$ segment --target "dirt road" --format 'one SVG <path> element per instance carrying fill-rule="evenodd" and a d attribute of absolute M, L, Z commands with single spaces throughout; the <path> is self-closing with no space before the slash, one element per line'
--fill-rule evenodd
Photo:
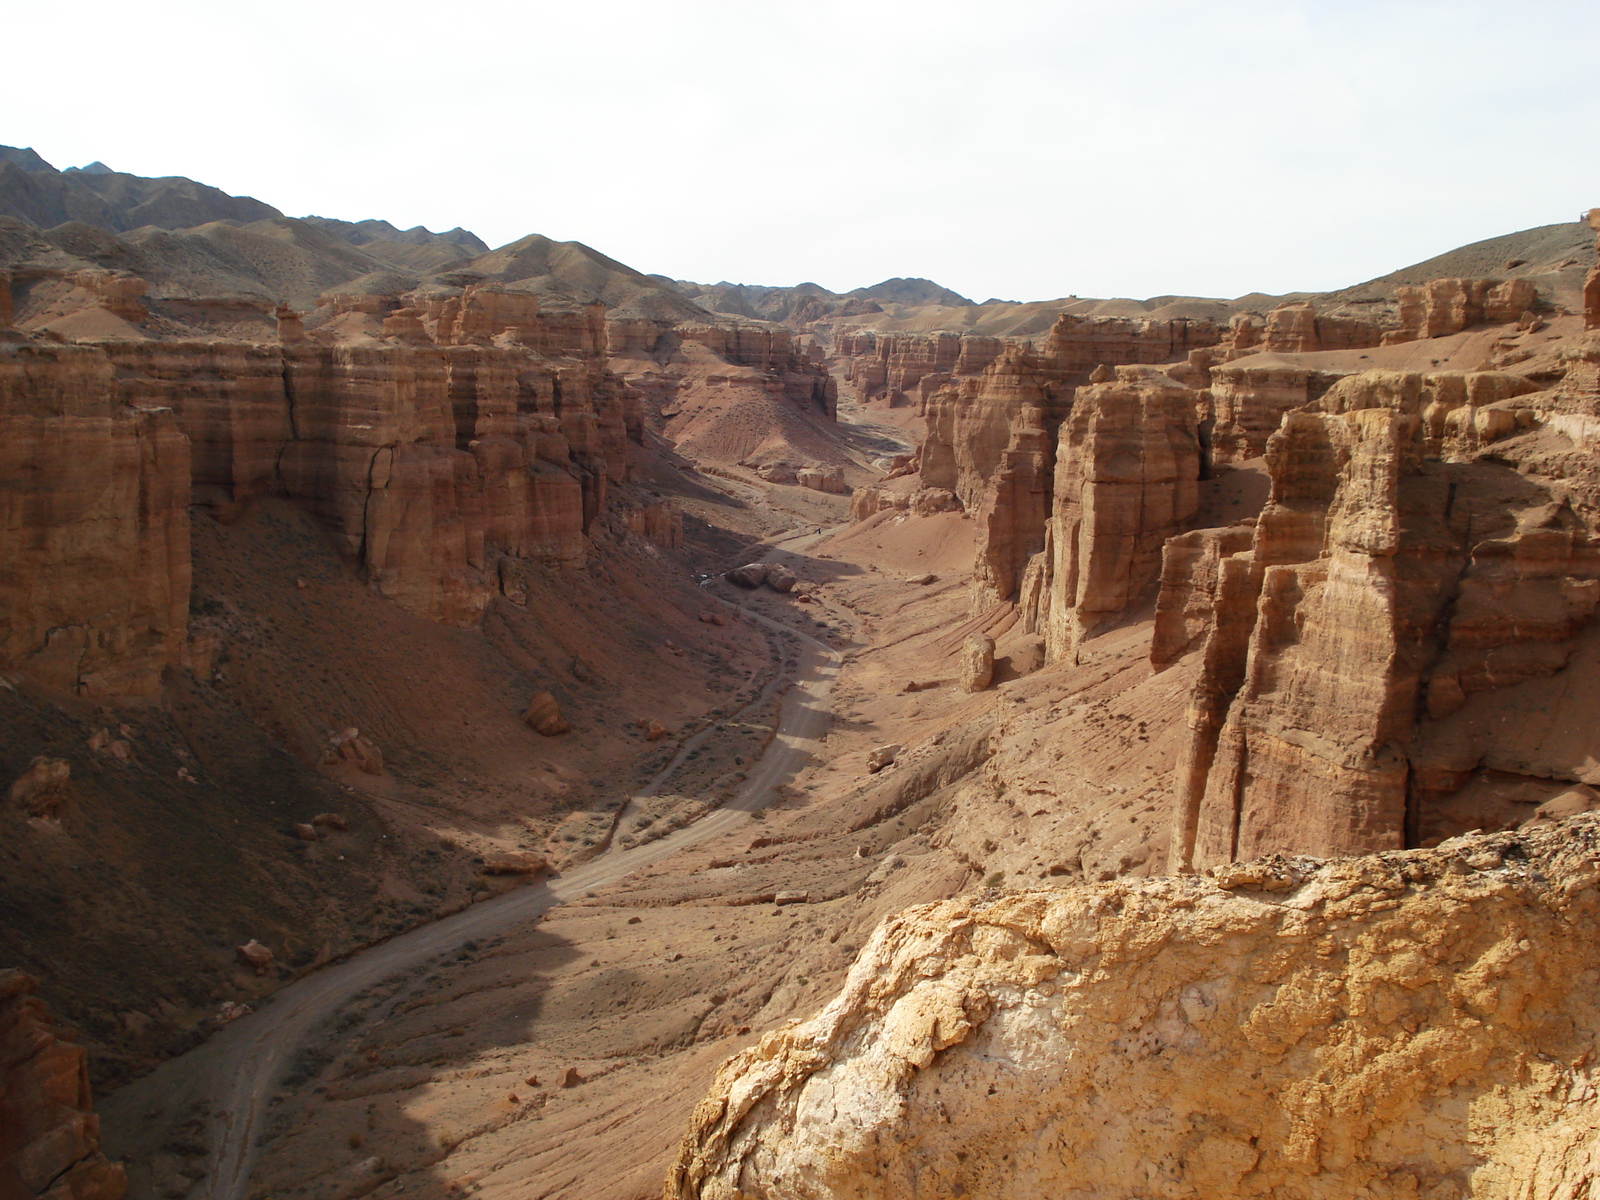
<path fill-rule="evenodd" d="M 172 1107 L 176 1097 L 209 1111 L 207 1174 L 190 1196 L 207 1200 L 244 1200 L 258 1141 L 280 1078 L 314 1029 L 369 987 L 460 948 L 464 943 L 497 935 L 593 889 L 610 884 L 689 845 L 729 831 L 748 821 L 750 811 L 769 806 L 774 786 L 793 776 L 804 764 L 831 719 L 827 701 L 839 664 L 839 654 L 821 642 L 745 609 L 741 610 L 744 618 L 798 638 L 801 646 L 794 685 L 783 699 L 776 735 L 734 799 L 692 824 L 657 841 L 625 850 L 615 849 L 559 877 L 518 890 L 395 937 L 301 979 L 279 991 L 256 1012 L 227 1026 L 203 1045 L 114 1094 L 101 1108 L 111 1152 L 152 1106 Z M 690 748 L 686 745 L 651 786 L 658 786 Z"/>

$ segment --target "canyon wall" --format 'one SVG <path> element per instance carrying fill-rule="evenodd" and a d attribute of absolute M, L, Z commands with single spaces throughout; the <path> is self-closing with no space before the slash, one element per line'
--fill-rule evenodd
<path fill-rule="evenodd" d="M 155 396 L 124 404 L 118 395 L 114 364 L 105 353 L 85 347 L 0 343 L 0 555 L 6 564 L 0 584 L 0 667 L 19 668 L 47 685 L 93 697 L 150 695 L 159 690 L 162 668 L 176 660 L 185 638 L 190 577 L 189 555 L 190 445 L 175 414 Z"/>
<path fill-rule="evenodd" d="M 71 346 L 36 340 L 0 344 L 0 422 L 5 430 L 6 575 L 0 665 L 21 669 L 42 682 L 91 696 L 149 696 L 184 642 L 189 588 L 188 521 L 191 501 L 226 516 L 260 495 L 288 496 L 318 516 L 343 555 L 362 564 L 373 586 L 411 611 L 445 624 L 470 625 L 499 588 L 500 558 L 581 562 L 613 488 L 626 482 L 627 444 L 643 437 L 636 399 L 603 365 L 604 327 L 592 311 L 540 313 L 536 297 L 470 289 L 466 296 L 422 303 L 382 318 L 420 323 L 426 332 L 402 341 L 341 343 L 304 334 L 290 313 L 284 344 L 143 340 Z M 628 525 L 669 547 L 681 538 L 681 525 L 643 492 L 630 496 Z"/>
<path fill-rule="evenodd" d="M 1494 373 L 1425 374 L 1374 371 L 1340 380 L 1312 410 L 1290 411 L 1266 447 L 1272 498 L 1253 526 L 1191 534 L 1168 545 L 1152 646 L 1158 667 L 1198 644 L 1204 664 L 1190 706 L 1191 741 L 1179 766 L 1172 866 L 1186 870 L 1279 851 L 1332 855 L 1392 848 L 1460 830 L 1440 824 L 1453 796 L 1486 761 L 1483 744 L 1435 726 L 1462 710 L 1475 693 L 1497 692 L 1502 717 L 1525 700 L 1516 687 L 1563 673 L 1581 650 L 1575 638 L 1600 597 L 1600 562 L 1581 493 L 1529 466 L 1550 453 L 1553 410 L 1584 405 L 1576 395 L 1541 393 L 1526 379 Z M 1541 781 L 1548 796 L 1589 778 L 1581 753 L 1568 749 L 1565 758 L 1522 773 Z"/>
<path fill-rule="evenodd" d="M 1591 1049 L 1600 1021 L 1593 984 L 1600 975 L 1600 953 L 1588 931 L 1600 914 L 1600 830 L 1591 816 L 1545 831 L 1462 839 L 1447 846 L 1328 863 L 1280 858 L 1232 868 L 1227 876 L 1151 879 L 963 898 L 911 909 L 879 926 L 830 1004 L 808 1021 L 769 1033 L 724 1065 L 696 1111 L 663 1194 L 673 1200 L 888 1200 L 899 1197 L 1326 1197 L 1563 1197 L 1589 1194 L 1600 1118 Z"/>
<path fill-rule="evenodd" d="M 1077 389 L 1071 414 L 1060 426 L 1047 550 L 1040 556 L 1039 602 L 1027 622 L 1045 634 L 1047 652 L 1054 658 L 1068 656 L 1106 621 L 1121 613 L 1159 578 L 1163 543 L 1186 530 L 1195 517 L 1199 499 L 1200 455 L 1194 391 L 1152 369 L 1120 367 L 1116 379 Z M 997 544 L 991 536 L 987 541 L 991 559 Z"/>

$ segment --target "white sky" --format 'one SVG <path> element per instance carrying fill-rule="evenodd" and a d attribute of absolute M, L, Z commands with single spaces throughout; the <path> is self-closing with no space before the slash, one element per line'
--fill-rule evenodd
<path fill-rule="evenodd" d="M 459 1 L 158 0 L 147 3 L 12 4 L 5 18 L 7 95 L 0 144 L 31 145 L 58 168 L 95 160 L 142 175 L 184 174 L 289 212 L 472 229 L 494 246 L 531 232 L 582 241 L 638 269 L 708 282 L 817 283 L 841 291 L 895 275 L 925 275 L 976 299 L 1322 290 L 1356 282 L 1477 239 L 1573 218 L 1600 202 L 1600 3 L 1595 0 L 989 0 L 753 0 Z"/>

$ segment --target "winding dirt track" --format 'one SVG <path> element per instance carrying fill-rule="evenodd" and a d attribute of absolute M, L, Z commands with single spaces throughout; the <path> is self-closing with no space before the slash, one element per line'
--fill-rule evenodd
<path fill-rule="evenodd" d="M 742 608 L 744 618 L 800 639 L 801 649 L 794 684 L 783 700 L 775 736 L 734 799 L 688 826 L 657 841 L 625 850 L 612 850 L 559 877 L 506 894 L 382 942 L 279 990 L 260 1010 L 225 1027 L 201 1047 L 166 1064 L 146 1080 L 158 1092 L 165 1080 L 210 1103 L 207 1174 L 196 1196 L 202 1200 L 244 1200 L 257 1146 L 277 1083 L 314 1028 L 364 990 L 474 940 L 494 936 L 600 886 L 610 884 L 685 847 L 746 824 L 750 810 L 765 807 L 775 785 L 794 775 L 804 764 L 831 719 L 827 701 L 839 666 L 839 655 L 824 643 Z M 701 738 L 688 741 L 645 791 L 659 787 Z M 137 1084 L 128 1090 L 149 1091 Z"/>

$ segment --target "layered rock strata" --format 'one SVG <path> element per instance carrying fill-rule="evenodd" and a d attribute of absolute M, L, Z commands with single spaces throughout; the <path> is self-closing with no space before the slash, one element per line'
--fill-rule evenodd
<path fill-rule="evenodd" d="M 886 399 L 892 404 L 901 403 L 913 395 L 922 403 L 939 387 L 950 382 L 954 376 L 976 376 L 1000 355 L 1007 344 L 1003 339 L 979 335 L 887 333 L 860 332 L 839 335 L 833 352 L 843 366 L 843 375 L 867 400 Z"/>
<path fill-rule="evenodd" d="M 626 473 L 626 446 L 643 435 L 625 386 L 608 373 L 597 353 L 604 333 L 587 312 L 576 325 L 564 313 L 541 325 L 536 305 L 483 289 L 444 303 L 427 319 L 445 342 L 331 344 L 310 338 L 271 347 L 238 342 L 114 342 L 73 348 L 38 340 L 0 347 L 0 412 L 7 465 L 5 614 L 0 665 L 22 668 L 41 682 L 90 695 L 149 695 L 184 643 L 189 585 L 188 514 L 191 500 L 227 513 L 262 495 L 286 495 L 317 515 L 345 555 L 363 564 L 375 588 L 416 613 L 447 624 L 470 624 L 500 587 L 500 558 L 572 563 L 585 558 L 589 535 Z M 681 542 L 681 520 L 658 498 L 636 496 L 626 506 L 623 525 L 667 548 Z M 493 345 L 461 339 L 513 319 L 518 336 Z"/>
<path fill-rule="evenodd" d="M 1071 414 L 1060 426 L 1048 544 L 1039 557 L 1041 605 L 1027 622 L 1045 634 L 1047 652 L 1054 658 L 1067 656 L 1109 619 L 1125 610 L 1158 580 L 1163 544 L 1192 524 L 1199 502 L 1200 453 L 1194 391 L 1151 369 L 1118 368 L 1117 379 L 1078 389 Z"/>
<path fill-rule="evenodd" d="M 1461 840 L 1444 847 L 1332 862 L 1280 858 L 1232 868 L 1219 877 L 1124 881 L 916 907 L 882 924 L 859 956 L 835 1000 L 809 1021 L 775 1031 L 724 1065 L 695 1114 L 663 1194 L 673 1200 L 882 1200 L 904 1196 L 1109 1197 L 1578 1196 L 1592 1183 L 1597 1107 L 1591 1048 L 1600 1020 L 1593 984 L 1600 958 L 1589 929 L 1600 914 L 1600 828 L 1583 816 L 1556 830 Z"/>
<path fill-rule="evenodd" d="M 19 970 L 0 971 L 0 1195 L 10 1200 L 120 1200 L 127 1188 L 123 1167 L 109 1162 L 100 1149 L 99 1121 L 92 1111 L 85 1050 L 70 1039 L 69 1032 L 56 1025 L 34 994 L 37 982 Z"/>
<path fill-rule="evenodd" d="M 1534 284 L 1524 279 L 1439 279 L 1420 287 L 1400 287 L 1397 291 L 1399 329 L 1387 332 L 1383 339 L 1384 345 L 1447 336 L 1479 324 L 1516 322 L 1538 302 Z"/>
<path fill-rule="evenodd" d="M 190 578 L 189 554 L 190 445 L 171 406 L 148 394 L 129 404 L 119 396 L 114 363 L 100 350 L 49 344 L 0 345 L 0 493 L 5 511 L 0 528 L 0 667 L 18 668 L 51 687 L 92 697 L 151 695 L 159 689 L 162 669 L 176 660 L 185 638 Z"/>
<path fill-rule="evenodd" d="M 1572 637 L 1594 611 L 1600 568 L 1587 523 L 1572 512 L 1563 486 L 1533 478 L 1497 461 L 1542 446 L 1528 380 L 1495 374 L 1371 372 L 1335 383 L 1313 411 L 1290 411 L 1266 447 L 1273 495 L 1253 526 L 1191 534 L 1168 545 L 1152 653 L 1159 667 L 1198 643 L 1204 661 L 1190 707 L 1191 742 L 1179 765 L 1172 865 L 1180 871 L 1279 850 L 1341 855 L 1396 847 L 1427 837 L 1434 810 L 1483 761 L 1457 745 L 1448 752 L 1417 714 L 1444 719 L 1463 706 L 1468 696 L 1563 672 L 1574 652 Z M 1565 764 L 1544 777 L 1577 779 L 1584 769 L 1569 749 Z"/>

